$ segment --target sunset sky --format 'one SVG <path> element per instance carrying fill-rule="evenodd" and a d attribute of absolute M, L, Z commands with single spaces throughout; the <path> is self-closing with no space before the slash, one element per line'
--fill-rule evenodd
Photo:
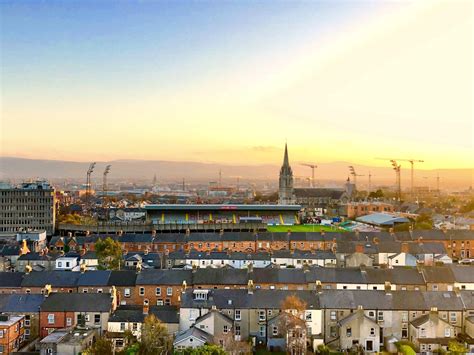
<path fill-rule="evenodd" d="M 360 164 L 388 165 L 374 156 L 425 159 L 424 168 L 471 168 L 474 164 L 473 139 L 473 6 L 471 1 L 402 1 L 398 2 L 364 1 L 158 1 L 5 1 L 1 2 L 1 156 L 84 161 L 124 159 L 184 160 L 256 164 L 281 162 L 284 143 L 288 141 L 292 161 L 349 161 Z"/>

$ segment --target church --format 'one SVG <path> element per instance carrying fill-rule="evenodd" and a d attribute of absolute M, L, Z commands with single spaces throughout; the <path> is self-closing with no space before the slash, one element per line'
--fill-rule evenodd
<path fill-rule="evenodd" d="M 293 171 L 290 165 L 287 144 L 285 144 L 283 163 L 280 170 L 279 181 L 279 204 L 285 205 L 298 204 L 304 207 L 308 212 L 312 210 L 315 212 L 320 211 L 321 214 L 339 214 L 341 206 L 348 203 L 352 198 L 355 192 L 355 187 L 348 178 L 343 188 L 302 188 L 294 187 Z"/>

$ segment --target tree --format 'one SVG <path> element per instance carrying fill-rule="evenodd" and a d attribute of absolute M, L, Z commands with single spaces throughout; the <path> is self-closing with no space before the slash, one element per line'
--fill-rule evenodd
<path fill-rule="evenodd" d="M 175 354 L 192 355 L 226 355 L 227 353 L 219 346 L 211 344 L 207 344 L 196 348 L 187 348 L 183 350 L 179 351 L 176 351 Z"/>
<path fill-rule="evenodd" d="M 448 349 L 450 354 L 464 354 L 468 352 L 468 349 L 461 343 L 455 340 L 451 341 L 450 341 L 448 345 Z"/>
<path fill-rule="evenodd" d="M 142 328 L 141 335 L 141 339 L 139 347 L 139 355 L 172 354 L 172 337 L 168 333 L 166 326 L 155 316 L 152 313 L 145 318 Z"/>
<path fill-rule="evenodd" d="M 92 345 L 92 346 L 87 349 L 83 352 L 83 354 L 92 355 L 110 355 L 114 354 L 114 351 L 112 341 L 104 337 L 99 337 Z"/>
<path fill-rule="evenodd" d="M 95 244 L 95 249 L 98 259 L 99 265 L 99 269 L 106 270 L 116 270 L 120 269 L 120 265 L 122 260 L 122 251 L 120 243 L 116 241 L 109 237 L 105 239 L 99 239 Z"/>
<path fill-rule="evenodd" d="M 379 190 L 373 191 L 371 192 L 368 197 L 371 198 L 383 198 L 384 196 L 384 194 L 382 190 L 381 189 L 377 189 Z"/>
<path fill-rule="evenodd" d="M 292 353 L 304 353 L 306 349 L 306 334 L 305 311 L 308 305 L 294 294 L 286 297 L 282 302 L 280 308 L 282 312 L 279 316 L 279 320 L 278 327 L 281 333 L 285 334 L 287 348 L 287 352 Z"/>
<path fill-rule="evenodd" d="M 233 332 L 229 332 L 226 334 L 221 334 L 214 337 L 215 343 L 220 344 L 227 354 L 234 355 L 244 355 L 252 353 L 252 347 L 249 342 L 235 340 L 235 335 Z"/>

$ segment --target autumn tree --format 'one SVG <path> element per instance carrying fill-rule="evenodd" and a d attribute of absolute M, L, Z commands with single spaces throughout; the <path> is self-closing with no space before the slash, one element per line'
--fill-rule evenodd
<path fill-rule="evenodd" d="M 293 294 L 288 296 L 282 301 L 280 309 L 283 310 L 279 316 L 278 326 L 280 333 L 284 335 L 286 340 L 287 352 L 295 354 L 301 354 L 306 352 L 306 331 L 305 312 L 308 304 L 295 295 Z"/>
<path fill-rule="evenodd" d="M 114 351 L 112 341 L 104 337 L 100 337 L 87 349 L 83 352 L 83 354 L 88 355 L 110 355 L 114 354 Z"/>
<path fill-rule="evenodd" d="M 122 259 L 122 251 L 120 243 L 109 237 L 105 239 L 99 239 L 95 244 L 95 249 L 98 259 L 99 269 L 106 270 L 119 270 Z"/>
<path fill-rule="evenodd" d="M 228 333 L 215 336 L 214 339 L 215 343 L 221 344 L 222 347 L 228 355 L 246 355 L 252 353 L 252 347 L 249 342 L 242 341 L 236 340 L 234 332 L 228 332 Z"/>
<path fill-rule="evenodd" d="M 141 333 L 141 340 L 139 346 L 139 354 L 142 355 L 168 354 L 172 354 L 172 337 L 168 333 L 166 326 L 155 316 L 152 313 L 145 318 L 142 328 Z"/>

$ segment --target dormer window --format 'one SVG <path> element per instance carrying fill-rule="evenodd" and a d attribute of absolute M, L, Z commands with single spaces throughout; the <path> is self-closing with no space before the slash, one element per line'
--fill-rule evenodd
<path fill-rule="evenodd" d="M 192 293 L 194 294 L 194 299 L 197 300 L 207 300 L 208 298 L 208 290 L 196 290 Z"/>

